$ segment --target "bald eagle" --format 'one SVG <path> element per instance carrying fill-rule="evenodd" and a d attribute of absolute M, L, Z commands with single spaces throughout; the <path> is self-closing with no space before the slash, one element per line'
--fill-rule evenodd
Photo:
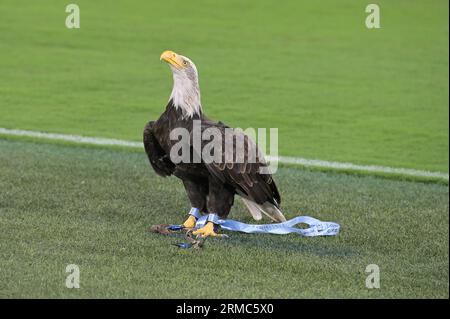
<path fill-rule="evenodd" d="M 264 214 L 274 221 L 282 222 L 286 220 L 280 209 L 281 197 L 271 174 L 261 172 L 261 168 L 267 167 L 264 156 L 258 155 L 250 161 L 249 149 L 254 148 L 260 154 L 256 144 L 247 135 L 237 132 L 246 142 L 244 152 L 243 160 L 236 161 L 239 150 L 235 147 L 228 147 L 220 148 L 222 153 L 213 162 L 197 161 L 178 162 L 171 159 L 171 150 L 177 141 L 171 138 L 170 132 L 178 128 L 185 129 L 192 134 L 194 122 L 200 123 L 201 131 L 213 128 L 224 138 L 226 129 L 232 129 L 221 122 L 213 121 L 204 115 L 200 99 L 200 92 L 197 69 L 193 62 L 188 58 L 171 51 L 166 51 L 161 54 L 160 59 L 168 63 L 173 75 L 173 88 L 166 109 L 156 121 L 149 122 L 144 128 L 143 139 L 145 150 L 151 165 L 157 174 L 164 177 L 173 175 L 182 180 L 192 208 L 182 226 L 187 229 L 191 229 L 195 227 L 197 219 L 203 214 L 207 214 L 207 223 L 201 228 L 196 230 L 192 233 L 201 237 L 216 236 L 219 229 L 218 220 L 227 218 L 234 203 L 235 194 L 241 198 L 254 219 L 260 220 Z M 192 151 L 192 140 L 189 140 L 189 147 Z M 225 158 L 232 158 L 228 161 L 221 161 Z M 237 143 L 233 139 L 233 146 Z"/>

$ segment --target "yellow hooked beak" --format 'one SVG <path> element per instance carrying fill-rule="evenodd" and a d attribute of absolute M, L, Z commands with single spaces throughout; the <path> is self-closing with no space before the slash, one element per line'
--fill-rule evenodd
<path fill-rule="evenodd" d="M 177 68 L 181 68 L 184 67 L 181 57 L 174 52 L 169 50 L 167 50 L 162 53 L 160 57 L 160 60 L 163 60 L 168 63 Z"/>

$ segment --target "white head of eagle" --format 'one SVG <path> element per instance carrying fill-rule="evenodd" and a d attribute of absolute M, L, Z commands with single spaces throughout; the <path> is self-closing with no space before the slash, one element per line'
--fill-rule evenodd
<path fill-rule="evenodd" d="M 200 115 L 202 111 L 200 97 L 200 92 L 198 80 L 198 73 L 195 64 L 188 58 L 171 51 L 165 51 L 160 55 L 160 60 L 163 60 L 168 63 L 172 71 L 174 83 L 171 95 L 169 100 L 172 100 L 173 104 L 177 109 L 180 108 L 186 117 L 192 117 L 197 114 Z"/>

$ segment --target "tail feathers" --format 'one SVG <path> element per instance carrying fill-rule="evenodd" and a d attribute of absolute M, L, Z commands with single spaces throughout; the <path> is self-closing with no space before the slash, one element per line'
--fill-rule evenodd
<path fill-rule="evenodd" d="M 274 205 L 271 203 L 267 202 L 260 206 L 259 206 L 262 212 L 271 219 L 276 222 L 282 222 L 286 221 L 286 219 L 282 212 Z"/>
<path fill-rule="evenodd" d="M 242 198 L 243 201 L 245 205 L 255 220 L 261 220 L 262 218 L 262 213 L 271 219 L 276 222 L 282 222 L 286 221 L 286 219 L 280 209 L 271 203 L 267 202 L 261 205 L 244 198 Z"/>
<path fill-rule="evenodd" d="M 243 202 L 252 216 L 255 220 L 261 220 L 262 218 L 261 210 L 259 209 L 257 204 L 249 200 L 242 198 L 241 198 Z"/>

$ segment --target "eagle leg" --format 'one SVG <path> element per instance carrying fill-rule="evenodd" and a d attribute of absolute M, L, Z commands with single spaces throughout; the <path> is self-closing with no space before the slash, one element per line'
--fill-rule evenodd
<path fill-rule="evenodd" d="M 211 236 L 211 237 L 215 237 L 220 236 L 220 235 L 216 233 L 216 228 L 214 223 L 209 221 L 210 222 L 207 222 L 205 226 L 196 230 L 191 233 L 194 235 L 198 235 L 202 238 L 205 238 Z"/>
<path fill-rule="evenodd" d="M 201 216 L 201 210 L 195 207 L 191 207 L 188 218 L 185 221 L 182 225 L 183 228 L 186 229 L 193 229 L 196 225 L 197 221 Z"/>

